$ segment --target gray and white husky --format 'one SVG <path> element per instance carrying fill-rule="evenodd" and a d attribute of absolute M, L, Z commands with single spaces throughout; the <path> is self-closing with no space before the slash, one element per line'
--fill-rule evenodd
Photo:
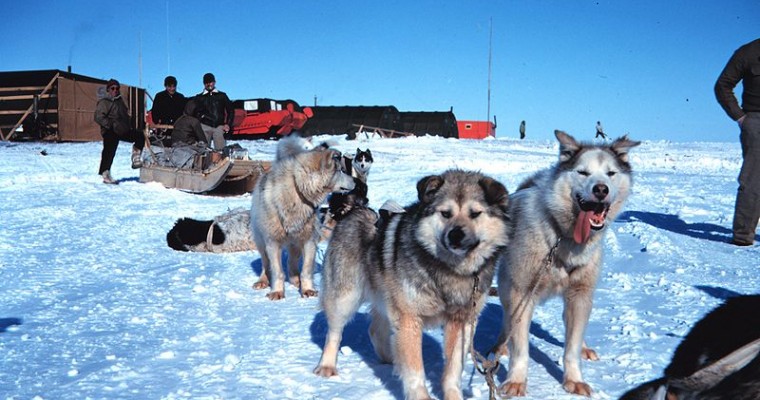
<path fill-rule="evenodd" d="M 289 280 L 295 286 L 300 288 L 302 297 L 312 297 L 318 295 L 313 285 L 313 271 L 317 245 L 320 235 L 317 214 L 319 205 L 326 200 L 330 193 L 351 191 L 354 187 L 354 179 L 345 173 L 340 164 L 341 153 L 324 145 L 307 150 L 298 136 L 278 143 L 277 158 L 269 171 L 258 179 L 252 193 L 252 204 L 250 212 L 250 225 L 253 242 L 261 255 L 262 273 L 254 286 L 255 290 L 271 287 L 267 297 L 272 300 L 279 300 L 285 297 L 284 286 L 285 275 L 281 263 L 281 251 L 287 248 Z M 299 274 L 298 263 L 302 257 L 303 263 Z"/>
<path fill-rule="evenodd" d="M 422 338 L 424 326 L 443 326 L 445 364 L 442 379 L 444 399 L 462 399 L 461 380 L 464 361 L 477 318 L 486 300 L 486 294 L 494 275 L 498 258 L 507 241 L 506 211 L 508 202 L 508 192 L 500 182 L 479 173 L 456 170 L 449 170 L 440 175 L 427 176 L 417 183 L 419 201 L 401 210 L 392 210 L 380 217 L 371 209 L 361 206 L 353 207 L 337 225 L 327 248 L 323 269 L 321 302 L 328 324 L 328 331 L 322 356 L 314 373 L 328 378 L 337 374 L 336 363 L 344 326 L 349 322 L 364 301 L 372 302 L 370 338 L 381 361 L 392 362 L 402 381 L 406 399 L 429 399 L 422 358 Z"/>
<path fill-rule="evenodd" d="M 511 230 L 509 243 L 500 262 L 498 276 L 498 290 L 504 312 L 503 325 L 494 352 L 504 356 L 509 348 L 509 364 L 507 380 L 499 389 L 503 396 L 525 396 L 529 353 L 529 328 L 535 305 L 553 296 L 562 296 L 564 303 L 565 341 L 563 387 L 567 392 L 589 396 L 592 388 L 583 381 L 579 358 L 599 359 L 594 351 L 586 347 L 583 338 L 592 307 L 592 299 L 602 260 L 602 239 L 609 224 L 616 218 L 629 194 L 632 182 L 628 153 L 630 149 L 640 144 L 624 136 L 607 145 L 594 145 L 577 142 L 573 137 L 562 131 L 554 131 L 559 143 L 559 160 L 553 167 L 540 171 L 520 185 L 510 197 Z"/>

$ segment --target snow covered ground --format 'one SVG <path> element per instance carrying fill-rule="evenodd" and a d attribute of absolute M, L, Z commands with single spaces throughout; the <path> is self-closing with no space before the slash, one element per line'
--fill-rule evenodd
<path fill-rule="evenodd" d="M 327 324 L 316 299 L 302 299 L 290 285 L 283 301 L 269 302 L 263 292 L 250 289 L 260 270 L 259 253 L 212 254 L 175 252 L 165 245 L 165 234 L 179 217 L 211 218 L 231 208 L 250 206 L 250 195 L 219 197 L 194 195 L 138 182 L 138 171 L 129 169 L 129 144 L 121 144 L 112 172 L 120 185 L 103 185 L 97 173 L 101 143 L 2 143 L 0 150 L 0 399 L 401 399 L 401 385 L 389 366 L 378 362 L 368 338 L 365 307 L 347 328 L 339 358 L 339 377 L 324 379 L 311 373 L 320 356 Z M 691 143 L 645 142 L 630 153 L 635 172 L 634 189 L 624 212 L 607 232 L 603 269 L 586 338 L 602 360 L 583 363 L 584 376 L 595 391 L 593 399 L 614 399 L 640 382 L 659 376 L 676 346 L 694 323 L 728 296 L 760 292 L 760 252 L 757 246 L 742 249 L 728 244 L 741 155 L 738 143 Z M 558 148 L 555 141 L 457 140 L 434 137 L 351 141 L 330 137 L 341 151 L 371 148 L 376 161 L 369 177 L 369 205 L 376 208 L 391 197 L 404 205 L 415 200 L 417 179 L 452 167 L 479 170 L 502 181 L 511 192 L 525 176 L 556 161 Z M 563 335 L 560 301 L 552 300 L 537 309 L 531 328 L 531 355 L 527 399 L 575 399 L 560 388 Z M 439 398 L 443 362 L 440 330 L 429 330 L 422 341 L 430 392 Z M 496 341 L 502 309 L 494 296 L 484 309 L 475 339 L 477 349 L 486 350 Z M 487 399 L 487 385 L 468 360 L 462 380 L 468 398 Z M 272 159 L 275 141 L 240 141 L 255 159 Z M 503 383 L 507 372 L 501 367 L 496 382 Z"/>

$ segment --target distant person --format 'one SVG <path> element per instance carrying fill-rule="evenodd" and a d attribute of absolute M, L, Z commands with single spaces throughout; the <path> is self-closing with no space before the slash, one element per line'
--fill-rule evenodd
<path fill-rule="evenodd" d="M 206 73 L 203 77 L 204 90 L 196 98 L 199 102 L 198 106 L 201 111 L 200 120 L 209 145 L 213 140 L 213 148 L 216 150 L 222 150 L 226 144 L 224 134 L 230 131 L 234 117 L 234 109 L 232 103 L 226 94 L 215 88 L 216 81 L 213 73 Z"/>
<path fill-rule="evenodd" d="M 524 139 L 526 135 L 525 131 L 526 129 L 526 122 L 523 120 L 520 125 L 519 130 L 520 135 L 520 139 Z"/>
<path fill-rule="evenodd" d="M 183 94 L 177 91 L 177 79 L 173 76 L 167 76 L 164 80 L 164 84 L 165 90 L 156 94 L 153 104 L 151 114 L 154 124 L 158 124 L 173 125 L 176 120 L 182 115 L 187 100 Z"/>
<path fill-rule="evenodd" d="M 205 153 L 208 147 L 207 137 L 203 131 L 199 119 L 195 117 L 196 111 L 196 99 L 191 97 L 188 101 L 181 116 L 175 122 L 171 137 L 172 149 L 171 159 L 174 166 L 179 167 L 189 167 L 195 155 Z"/>
<path fill-rule="evenodd" d="M 136 169 L 142 166 L 141 156 L 145 141 L 144 135 L 130 126 L 130 118 L 127 107 L 121 96 L 119 82 L 113 78 L 106 83 L 107 92 L 105 96 L 97 102 L 94 118 L 95 122 L 101 127 L 101 134 L 103 138 L 103 147 L 99 171 L 104 183 L 111 184 L 117 183 L 109 173 L 120 141 L 134 142 L 131 156 L 132 168 Z"/>
<path fill-rule="evenodd" d="M 607 139 L 607 135 L 605 134 L 601 123 L 599 122 L 601 121 L 597 121 L 596 124 L 596 132 L 595 139 L 601 137 L 602 140 L 606 140 Z"/>
<path fill-rule="evenodd" d="M 714 89 L 717 100 L 730 118 L 737 122 L 740 128 L 740 140 L 742 149 L 743 163 L 738 177 L 739 187 L 737 193 L 733 223 L 733 232 L 732 243 L 739 246 L 748 246 L 754 244 L 755 233 L 760 215 L 760 38 L 742 46 L 735 51 L 718 78 Z M 733 90 L 741 80 L 743 85 L 742 103 L 740 107 Z"/>

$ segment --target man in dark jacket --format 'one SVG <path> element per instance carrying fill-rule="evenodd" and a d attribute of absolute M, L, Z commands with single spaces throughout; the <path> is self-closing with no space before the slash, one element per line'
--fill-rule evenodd
<path fill-rule="evenodd" d="M 182 93 L 177 92 L 177 79 L 173 76 L 167 76 L 164 81 L 165 90 L 157 93 L 153 102 L 151 113 L 152 119 L 155 124 L 160 124 L 173 125 L 176 120 L 181 116 L 187 100 Z"/>
<path fill-rule="evenodd" d="M 120 94 L 120 84 L 116 79 L 110 79 L 106 85 L 107 94 L 97 102 L 94 119 L 100 126 L 103 139 L 103 147 L 99 171 L 104 183 L 113 184 L 118 183 L 111 177 L 110 170 L 120 141 L 134 142 L 131 160 L 133 169 L 141 168 L 142 164 L 141 155 L 145 140 L 144 134 L 132 128 L 127 108 Z"/>
<path fill-rule="evenodd" d="M 172 147 L 187 145 L 194 145 L 198 144 L 207 147 L 208 143 L 205 134 L 202 129 L 201 123 L 195 115 L 196 109 L 196 100 L 192 97 L 185 106 L 183 114 L 178 118 L 174 124 L 174 129 L 171 136 L 172 142 Z"/>
<path fill-rule="evenodd" d="M 207 151 L 208 145 L 206 136 L 202 129 L 200 121 L 195 117 L 197 98 L 191 98 L 187 103 L 184 110 L 183 115 L 178 118 L 175 123 L 171 138 L 171 162 L 173 166 L 181 168 L 192 166 L 192 162 L 196 154 L 202 154 Z"/>
<path fill-rule="evenodd" d="M 226 94 L 215 88 L 216 79 L 212 73 L 206 73 L 203 77 L 204 88 L 203 92 L 196 96 L 199 103 L 200 113 L 200 120 L 205 134 L 209 143 L 213 142 L 213 149 L 220 150 L 224 148 L 226 144 L 224 134 L 230 131 L 234 117 L 234 109 L 232 103 Z"/>
<path fill-rule="evenodd" d="M 740 128 L 740 140 L 742 148 L 743 162 L 738 179 L 739 185 L 735 206 L 732 243 L 741 246 L 748 246 L 753 244 L 760 214 L 760 39 L 756 39 L 735 51 L 720 75 L 715 85 L 715 93 L 718 101 L 730 118 L 736 121 Z M 740 107 L 733 90 L 741 80 L 743 84 L 742 103 Z"/>

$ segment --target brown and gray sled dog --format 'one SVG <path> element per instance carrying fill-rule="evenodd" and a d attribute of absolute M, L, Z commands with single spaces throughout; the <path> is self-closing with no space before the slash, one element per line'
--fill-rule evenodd
<path fill-rule="evenodd" d="M 421 347 L 423 330 L 426 326 L 443 325 L 445 365 L 442 382 L 445 399 L 462 399 L 461 374 L 476 320 L 486 300 L 485 295 L 494 276 L 498 256 L 507 243 L 507 191 L 501 183 L 480 173 L 452 170 L 439 175 L 425 177 L 417 183 L 419 201 L 378 221 L 377 213 L 367 207 L 354 207 L 337 225 L 326 252 L 323 268 L 321 304 L 328 323 L 328 331 L 322 357 L 314 372 L 324 378 L 336 375 L 337 356 L 344 327 L 364 301 L 372 302 L 370 337 L 378 357 L 385 362 L 393 362 L 397 373 L 402 379 L 406 399 L 428 399 Z"/>
<path fill-rule="evenodd" d="M 535 305 L 553 296 L 562 296 L 564 303 L 565 342 L 563 387 L 567 392 L 589 396 L 592 388 L 582 380 L 579 358 L 599 359 L 594 351 L 586 347 L 583 338 L 592 307 L 592 299 L 602 259 L 602 239 L 607 227 L 618 215 L 628 195 L 632 182 L 628 151 L 641 143 L 622 137 L 605 146 L 582 144 L 563 131 L 554 131 L 559 143 L 559 161 L 551 168 L 539 172 L 522 184 L 510 198 L 510 219 L 511 227 L 510 244 L 500 262 L 498 277 L 499 294 L 504 312 L 503 325 L 494 352 L 501 356 L 507 354 L 507 343 L 510 357 L 507 380 L 499 389 L 503 396 L 525 396 L 529 353 L 529 329 Z"/>
<path fill-rule="evenodd" d="M 354 188 L 353 178 L 343 172 L 340 164 L 341 152 L 320 146 L 312 150 L 300 152 L 278 159 L 267 173 L 258 180 L 252 192 L 252 205 L 250 213 L 250 223 L 253 241 L 261 256 L 263 272 L 253 288 L 260 289 L 272 286 L 267 296 L 270 300 L 278 300 L 284 298 L 284 282 L 285 278 L 281 260 L 282 249 L 287 248 L 289 280 L 295 286 L 300 288 L 302 296 L 309 297 L 318 295 L 313 285 L 313 271 L 319 234 L 319 225 L 317 217 L 317 208 L 332 192 L 347 192 Z M 298 262 L 303 257 L 302 269 L 299 275 Z"/>

